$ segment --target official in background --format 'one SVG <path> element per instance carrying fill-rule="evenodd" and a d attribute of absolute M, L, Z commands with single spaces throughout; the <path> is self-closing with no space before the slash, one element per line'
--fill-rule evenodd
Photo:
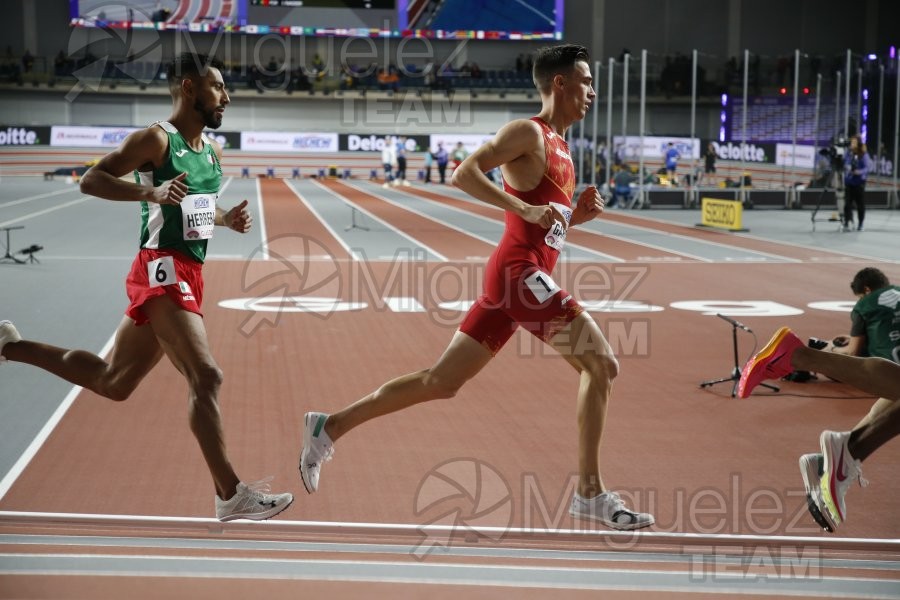
<path fill-rule="evenodd" d="M 845 200 L 843 220 L 843 231 L 851 231 L 853 220 L 852 216 L 854 203 L 856 207 L 858 220 L 857 225 L 857 231 L 864 231 L 865 205 L 865 185 L 868 173 L 872 166 L 872 161 L 867 152 L 866 144 L 862 143 L 858 136 L 853 136 L 850 140 L 850 147 L 847 160 L 845 164 Z"/>

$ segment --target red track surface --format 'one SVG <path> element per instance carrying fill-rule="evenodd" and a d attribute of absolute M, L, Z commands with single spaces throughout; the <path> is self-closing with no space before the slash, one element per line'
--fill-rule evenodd
<path fill-rule="evenodd" d="M 319 494 L 306 496 L 296 470 L 304 411 L 335 411 L 395 376 L 426 367 L 439 356 L 463 314 L 438 310 L 434 290 L 444 299 L 474 300 L 480 290 L 479 264 L 463 260 L 490 252 L 486 244 L 340 183 L 327 186 L 457 262 L 413 265 L 398 284 L 394 265 L 356 263 L 287 186 L 276 180 L 262 182 L 263 202 L 272 251 L 291 260 L 293 271 L 277 260 L 253 262 L 209 262 L 206 266 L 205 316 L 214 353 L 226 375 L 220 398 L 230 456 L 245 481 L 274 473 L 273 488 L 293 491 L 296 503 L 275 520 L 423 524 L 436 514 L 416 511 L 416 500 L 429 476 L 448 461 L 479 461 L 499 476 L 512 508 L 485 515 L 482 526 L 585 529 L 565 513 L 576 465 L 575 410 L 577 378 L 571 368 L 525 334 L 517 334 L 491 365 L 453 400 L 435 402 L 368 424 L 341 440 L 334 460 L 324 468 Z M 827 428 L 848 429 L 867 412 L 872 400 L 836 382 L 782 383 L 782 394 L 758 393 L 748 400 L 730 399 L 730 383 L 700 391 L 698 382 L 731 373 L 731 328 L 714 317 L 670 307 L 671 302 L 689 300 L 772 300 L 805 310 L 800 316 L 741 319 L 765 340 L 779 325 L 790 325 L 802 335 L 820 335 L 842 329 L 846 316 L 807 308 L 808 302 L 846 299 L 847 265 L 809 263 L 819 253 L 772 243 L 677 227 L 678 233 L 797 258 L 797 264 L 627 264 L 589 265 L 612 281 L 615 299 L 642 301 L 665 308 L 658 313 L 596 313 L 621 360 L 603 444 L 601 466 L 606 484 L 657 516 L 655 532 L 805 536 L 827 540 L 806 513 L 796 458 L 817 448 L 818 433 Z M 187 425 L 185 382 L 165 360 L 152 372 L 128 402 L 116 404 L 83 391 L 0 504 L 0 511 L 209 518 L 213 509 L 211 481 Z M 900 539 L 896 439 L 866 461 L 867 490 L 853 489 L 848 496 L 849 516 L 840 537 Z M 265 294 L 283 283 L 294 294 L 309 293 L 369 304 L 367 308 L 324 316 L 293 312 L 247 327 L 251 313 L 218 307 L 222 300 Z M 419 597 L 422 588 L 396 583 L 339 583 L 303 582 L 303 592 L 379 597 Z M 85 578 L 5 576 L 0 589 L 36 598 L 84 585 Z M 569 240 L 630 259 L 633 245 L 578 232 Z M 114 597 L 122 587 L 141 590 L 142 577 L 96 579 L 94 597 Z M 416 297 L 427 313 L 395 313 L 383 305 L 383 295 Z M 434 191 L 412 193 L 495 219 L 501 212 L 473 206 Z M 127 536 L 127 528 L 66 524 L 46 530 Z M 282 595 L 297 589 L 297 582 L 253 582 L 255 593 Z M 244 534 L 259 540 L 273 534 L 297 540 L 296 530 L 251 525 Z M 212 597 L 222 582 L 189 578 L 193 598 Z M 0 533 L 41 532 L 41 526 L 0 519 Z M 604 598 L 680 598 L 682 594 L 620 591 Z M 667 231 L 674 227 L 615 213 L 608 218 Z M 430 597 L 453 597 L 460 588 L 435 584 L 427 589 Z M 320 251 L 295 240 L 313 239 L 335 260 L 309 259 Z M 575 292 L 576 271 L 563 271 L 559 283 Z M 501 597 L 501 590 L 465 591 L 472 597 Z M 741 333 L 741 361 L 751 352 L 751 338 Z M 547 590 L 523 589 L 514 593 L 525 598 L 545 596 Z M 891 278 L 900 279 L 900 267 L 881 265 Z M 240 595 L 246 581 L 237 580 L 228 593 Z M 441 277 L 449 265 L 462 277 Z M 169 596 L 158 580 L 153 595 Z M 864 574 L 868 577 L 896 577 L 895 572 Z M 60 548 L 43 546 L 28 551 L 59 552 Z M 590 594 L 568 589 L 574 598 Z"/>

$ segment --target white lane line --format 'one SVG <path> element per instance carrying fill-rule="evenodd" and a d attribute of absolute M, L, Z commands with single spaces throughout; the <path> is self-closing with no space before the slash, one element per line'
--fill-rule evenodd
<path fill-rule="evenodd" d="M 571 248 L 580 250 L 583 252 L 600 257 L 609 262 L 626 262 L 625 259 L 604 253 L 600 251 L 567 241 L 564 248 Z M 476 218 L 496 225 L 499 223 L 502 227 L 504 222 L 478 214 L 476 212 L 449 205 L 441 204 L 445 208 L 458 212 L 467 216 Z M 502 212 L 504 210 L 489 204 L 475 200 L 471 203 L 475 206 L 484 205 Z M 424 201 L 437 202 L 437 201 L 421 197 L 408 192 L 410 194 Z M 492 245 L 496 246 L 498 242 L 492 242 Z M 450 199 L 455 199 L 451 196 L 446 196 Z M 440 195 L 440 192 L 432 192 Z"/>
<path fill-rule="evenodd" d="M 424 218 L 443 226 L 490 245 L 492 248 L 497 246 L 500 240 L 492 240 L 465 230 L 465 229 L 443 221 L 422 212 L 418 212 L 414 208 L 402 204 L 386 197 L 375 191 L 367 191 L 358 186 L 345 181 L 344 184 L 361 192 L 369 194 L 376 197 L 385 202 Z M 421 200 L 425 199 L 407 192 L 407 194 L 416 199 Z"/>
<path fill-rule="evenodd" d="M 900 552 L 900 539 L 773 535 L 743 534 L 711 534 L 645 531 L 620 531 L 600 529 L 528 528 L 479 526 L 478 531 L 487 536 L 502 533 L 510 537 L 549 538 L 556 536 L 587 541 L 614 540 L 621 542 L 625 540 L 663 543 L 715 545 L 722 543 L 785 545 L 810 545 L 824 549 L 836 549 L 847 546 L 860 551 Z M 212 517 L 182 517 L 91 513 L 74 513 L 19 511 L 0 511 L 0 520 L 17 520 L 82 523 L 107 526 L 118 525 L 140 526 L 155 523 L 167 525 L 198 525 L 206 532 L 206 526 L 214 524 L 227 528 L 233 524 L 224 524 Z M 429 525 L 409 523 L 346 522 L 342 521 L 304 521 L 276 519 L 252 523 L 258 529 L 315 529 L 330 533 L 338 532 L 352 534 L 363 532 L 406 534 L 419 537 L 426 533 L 433 534 L 459 532 L 459 525 Z M 239 522 L 232 525 L 239 527 L 248 523 Z"/>
<path fill-rule="evenodd" d="M 300 193 L 288 180 L 283 180 L 285 185 L 296 195 L 299 200 L 318 220 L 329 233 L 346 251 L 353 261 L 360 261 L 361 257 L 353 250 L 349 246 L 341 237 L 320 214 Z"/>
<path fill-rule="evenodd" d="M 46 214 L 84 202 L 91 198 L 86 196 L 79 199 L 74 200 L 52 207 L 3 222 L 0 222 L 0 227 L 4 227 Z"/>
<path fill-rule="evenodd" d="M 58 424 L 83 388 L 79 386 L 73 386 L 58 407 L 10 470 L 0 482 L 0 501 L 2 499 L 36 454 Z M 99 354 L 100 358 L 105 358 L 112 348 L 116 336 L 115 331 L 104 345 Z"/>
<path fill-rule="evenodd" d="M 225 192 L 225 191 L 231 183 L 234 178 L 233 175 L 232 177 L 228 177 L 224 185 L 220 188 L 218 193 L 219 197 L 223 196 Z"/>
<path fill-rule="evenodd" d="M 270 259 L 264 209 L 263 207 L 260 178 L 256 176 L 255 180 L 257 208 L 260 222 L 260 232 L 262 253 L 264 261 Z"/>
<path fill-rule="evenodd" d="M 600 225 L 607 223 L 611 225 L 629 228 L 671 238 L 681 239 L 694 243 L 711 245 L 737 251 L 769 257 L 782 262 L 799 263 L 804 261 L 756 250 L 745 249 L 738 246 L 705 240 L 687 235 L 672 233 L 649 227 L 614 221 L 605 221 L 601 219 L 578 226 L 578 230 L 614 239 L 680 255 L 707 263 L 722 262 L 721 260 L 706 258 L 686 252 L 663 246 L 657 246 L 649 243 L 637 241 L 626 237 L 609 234 L 590 229 L 590 225 Z M 433 193 L 468 202 L 474 205 L 483 205 L 499 210 L 503 210 L 485 203 L 481 203 L 469 197 L 464 197 L 460 194 L 454 193 L 449 191 L 434 191 Z M 689 229 L 689 226 L 640 215 L 627 215 L 665 225 L 678 225 Z M 773 241 L 760 238 L 761 241 Z"/>
<path fill-rule="evenodd" d="M 346 204 L 357 209 L 368 216 L 375 221 L 379 222 L 387 228 L 394 231 L 397 235 L 406 239 L 414 245 L 426 250 L 441 261 L 445 262 L 449 262 L 448 258 L 427 245 L 405 233 L 361 206 L 342 195 L 318 182 L 313 180 L 315 185 L 339 199 Z"/>
<path fill-rule="evenodd" d="M 6 208 L 36 200 L 73 192 L 80 192 L 79 187 L 73 187 L 37 195 L 19 199 L 5 203 L 0 203 L 0 208 Z"/>
<path fill-rule="evenodd" d="M 699 579 L 697 569 L 628 569 L 619 564 L 616 568 L 468 563 L 363 560 L 245 557 L 70 553 L 9 553 L 4 556 L 3 574 L 107 576 L 116 575 L 155 577 L 227 577 L 231 579 L 341 581 L 436 585 L 491 586 L 497 588 L 519 588 L 615 590 L 638 592 L 706 592 L 721 597 L 742 593 L 820 597 L 824 588 L 839 597 L 880 598 L 893 598 L 895 582 L 885 578 L 809 575 L 792 577 L 774 576 L 762 569 L 745 571 L 741 569 L 720 573 L 714 578 L 704 571 Z M 759 580 L 765 578 L 765 592 L 760 592 Z"/>
<path fill-rule="evenodd" d="M 695 260 L 706 263 L 711 263 L 715 260 L 701 256 L 646 242 L 631 239 L 623 236 L 615 235 L 600 231 L 584 226 L 578 226 L 577 230 L 583 232 L 603 238 L 611 239 L 633 244 Z M 601 220 L 595 221 L 596 225 L 601 226 L 607 222 Z"/>
<path fill-rule="evenodd" d="M 763 251 L 747 249 L 736 245 L 711 241 L 698 238 L 687 235 L 668 232 L 650 227 L 646 227 L 632 224 L 612 221 L 607 222 L 614 225 L 682 240 L 688 241 L 693 243 L 714 246 L 742 253 L 775 259 L 780 262 L 793 263 L 802 263 L 802 260 L 792 258 Z M 736 259 L 726 257 L 725 260 L 734 260 Z M 745 258 L 736 260 L 747 260 Z"/>

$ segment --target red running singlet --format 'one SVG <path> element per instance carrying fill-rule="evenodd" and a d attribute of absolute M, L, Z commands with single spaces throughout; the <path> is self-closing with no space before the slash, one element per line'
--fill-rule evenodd
<path fill-rule="evenodd" d="M 565 242 L 566 230 L 572 214 L 571 200 L 575 185 L 574 168 L 567 143 L 538 116 L 532 119 L 541 129 L 545 151 L 545 169 L 538 186 L 528 191 L 516 190 L 504 181 L 504 191 L 533 206 L 552 205 L 565 218 L 566 224 L 557 222 L 548 230 L 539 225 L 528 222 L 510 211 L 506 211 L 506 225 L 502 239 L 490 258 L 485 271 L 483 291 L 462 322 L 459 329 L 496 354 L 520 326 L 546 342 L 582 312 L 582 308 L 569 293 L 559 287 L 550 276 Z"/>

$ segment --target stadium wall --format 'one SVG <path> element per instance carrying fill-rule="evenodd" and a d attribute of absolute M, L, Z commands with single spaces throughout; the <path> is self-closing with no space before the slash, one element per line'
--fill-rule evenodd
<path fill-rule="evenodd" d="M 533 116 L 540 108 L 538 100 L 517 102 L 489 102 L 472 99 L 465 93 L 432 102 L 412 94 L 392 99 L 383 94 L 372 93 L 363 98 L 297 94 L 291 96 L 236 93 L 225 115 L 225 128 L 248 131 L 284 130 L 319 131 L 327 124 L 328 131 L 382 133 L 409 132 L 413 130 L 484 133 L 494 132 L 511 119 Z M 4 122 L 28 125 L 83 125 L 142 126 L 167 116 L 172 108 L 169 96 L 161 93 L 81 93 L 72 102 L 63 101 L 67 90 L 21 91 L 0 93 L 0 111 Z M 647 112 L 647 133 L 659 135 L 685 135 L 689 133 L 690 109 L 688 104 L 674 105 L 659 102 Z M 697 107 L 697 136 L 713 138 L 718 130 L 719 106 L 709 105 Z M 633 135 L 639 128 L 638 104 L 633 104 L 628 110 L 628 132 Z M 621 101 L 617 101 L 613 111 L 613 134 L 621 134 Z M 597 129 L 605 136 L 605 99 L 601 98 Z M 584 124 L 586 138 L 591 136 L 592 118 L 589 114 Z"/>

